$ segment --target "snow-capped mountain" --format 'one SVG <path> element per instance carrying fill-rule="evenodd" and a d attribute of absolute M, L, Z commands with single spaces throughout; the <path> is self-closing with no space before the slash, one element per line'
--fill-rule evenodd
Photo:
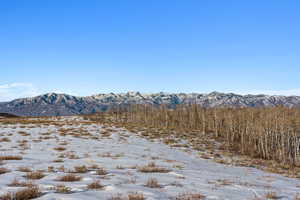
<path fill-rule="evenodd" d="M 0 103 L 0 112 L 5 113 L 9 113 L 24 116 L 58 116 L 65 115 L 88 114 L 106 110 L 115 105 L 147 104 L 158 105 L 164 104 L 170 107 L 173 107 L 180 104 L 197 104 L 206 107 L 218 107 L 222 106 L 239 107 L 253 107 L 274 106 L 281 105 L 289 107 L 300 107 L 300 96 L 280 96 L 258 95 L 241 95 L 230 93 L 223 93 L 213 92 L 208 94 L 188 93 L 190 94 L 182 93 L 168 93 L 142 94 L 138 92 L 129 92 L 127 93 L 118 93 L 100 94 L 84 97 L 79 97 L 63 94 L 50 93 L 31 98 L 27 98 L 17 99 L 10 102 L 4 102 Z"/>

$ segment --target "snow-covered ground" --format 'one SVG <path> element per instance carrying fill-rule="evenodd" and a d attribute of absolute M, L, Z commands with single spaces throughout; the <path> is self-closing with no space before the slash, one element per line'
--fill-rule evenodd
<path fill-rule="evenodd" d="M 14 180 L 25 181 L 26 172 L 21 172 L 19 167 L 29 167 L 33 171 L 42 170 L 46 177 L 33 181 L 42 190 L 43 195 L 37 199 L 49 200 L 60 199 L 69 200 L 74 199 L 83 200 L 102 199 L 107 200 L 119 194 L 125 195 L 131 192 L 143 193 L 146 199 L 173 199 L 180 194 L 191 193 L 201 193 L 207 199 L 249 200 L 256 199 L 265 199 L 266 194 L 272 192 L 280 199 L 294 199 L 300 191 L 300 180 L 287 178 L 280 175 L 263 172 L 254 168 L 227 166 L 202 159 L 193 151 L 188 152 L 173 148 L 158 142 L 152 142 L 121 129 L 110 127 L 103 127 L 99 124 L 85 123 L 80 117 L 64 117 L 53 123 L 43 124 L 0 124 L 0 156 L 22 156 L 22 160 L 6 160 L 1 163 L 0 168 L 5 168 L 11 171 L 0 175 L 0 196 L 10 191 L 17 191 L 23 188 L 7 186 Z M 141 172 L 140 168 L 152 162 L 160 168 L 167 169 L 164 173 L 149 173 Z M 73 174 L 81 177 L 81 181 L 71 182 L 61 182 L 56 179 L 67 174 Z M 98 179 L 104 187 L 99 190 L 88 189 L 86 186 Z M 54 188 L 62 183 L 72 191 L 67 194 L 58 193 Z M 154 177 L 161 187 L 151 188 L 146 186 L 147 181 Z M 89 170 L 83 173 L 74 173 L 74 167 L 84 166 Z M 97 168 L 106 168 L 107 175 L 96 175 Z"/>

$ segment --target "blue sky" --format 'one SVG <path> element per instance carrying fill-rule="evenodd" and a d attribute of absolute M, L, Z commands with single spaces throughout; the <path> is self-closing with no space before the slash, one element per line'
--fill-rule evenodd
<path fill-rule="evenodd" d="M 87 95 L 99 93 L 135 91 L 146 92 L 209 92 L 213 91 L 244 93 L 260 93 L 294 95 L 300 95 L 300 1 L 264 0 L 243 1 L 221 0 L 150 0 L 146 1 L 136 0 L 89 0 L 85 1 L 75 0 L 7 0 L 0 3 L 0 65 L 1 69 L 0 90 L 0 101 L 50 92 L 63 92 L 78 95 Z"/>

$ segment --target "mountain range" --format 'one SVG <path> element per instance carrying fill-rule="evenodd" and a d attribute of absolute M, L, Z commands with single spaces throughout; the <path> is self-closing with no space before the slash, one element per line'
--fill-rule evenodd
<path fill-rule="evenodd" d="M 241 95 L 230 93 L 224 93 L 214 92 L 206 94 L 192 93 L 166 93 L 142 94 L 138 92 L 129 92 L 125 93 L 117 93 L 99 94 L 85 97 L 81 97 L 64 94 L 50 93 L 34 97 L 18 99 L 8 102 L 0 102 L 0 113 L 8 113 L 20 116 L 59 116 L 96 113 L 100 111 L 104 111 L 115 105 L 128 105 L 137 104 L 166 105 L 169 107 L 174 107 L 180 104 L 197 104 L 204 107 L 269 107 L 281 105 L 288 107 L 300 107 L 300 96 L 254 95 Z"/>

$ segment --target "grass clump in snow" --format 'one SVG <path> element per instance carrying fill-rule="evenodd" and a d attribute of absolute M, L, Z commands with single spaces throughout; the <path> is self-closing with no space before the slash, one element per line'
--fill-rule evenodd
<path fill-rule="evenodd" d="M 128 200 L 145 200 L 146 199 L 144 195 L 142 194 L 144 193 L 133 192 L 131 193 L 129 193 L 128 196 Z"/>
<path fill-rule="evenodd" d="M 6 168 L 2 167 L 0 169 L 0 175 L 3 174 L 10 172 L 11 171 Z"/>
<path fill-rule="evenodd" d="M 29 187 L 15 192 L 9 192 L 1 196 L 0 195 L 0 200 L 30 200 L 42 196 L 42 193 L 38 187 L 34 186 L 33 187 Z"/>
<path fill-rule="evenodd" d="M 182 193 L 184 194 L 180 194 L 175 197 L 174 200 L 200 200 L 205 199 L 205 196 L 199 193 Z"/>
<path fill-rule="evenodd" d="M 144 193 L 132 192 L 127 195 L 117 194 L 109 198 L 109 200 L 144 200 L 147 198 L 142 194 Z"/>
<path fill-rule="evenodd" d="M 104 188 L 104 186 L 99 182 L 101 181 L 95 181 L 91 183 L 86 187 L 89 189 L 96 190 L 100 190 Z"/>
<path fill-rule="evenodd" d="M 62 184 L 58 185 L 57 185 L 52 189 L 54 189 L 56 193 L 67 194 L 72 192 L 70 187 L 68 187 Z"/>
<path fill-rule="evenodd" d="M 265 198 L 268 199 L 279 199 L 280 198 L 277 194 L 276 192 L 268 192 L 265 194 Z"/>
<path fill-rule="evenodd" d="M 58 163 L 64 162 L 64 160 L 62 159 L 56 159 L 54 160 L 53 161 L 53 162 Z"/>
<path fill-rule="evenodd" d="M 67 149 L 64 147 L 60 147 L 62 146 L 54 148 L 54 150 L 59 151 L 65 151 Z"/>
<path fill-rule="evenodd" d="M 10 142 L 11 141 L 8 137 L 4 137 L 0 139 L 0 142 Z"/>
<path fill-rule="evenodd" d="M 99 175 L 103 176 L 108 174 L 107 170 L 103 168 L 100 168 L 96 170 L 96 174 Z"/>
<path fill-rule="evenodd" d="M 139 173 L 140 172 L 147 173 L 167 173 L 171 171 L 172 170 L 166 169 L 167 168 L 157 166 L 154 162 L 150 162 L 149 164 L 138 168 Z"/>
<path fill-rule="evenodd" d="M 82 177 L 74 175 L 75 174 L 68 174 L 57 178 L 56 180 L 58 181 L 65 182 L 74 182 L 79 181 L 83 178 Z"/>
<path fill-rule="evenodd" d="M 46 176 L 43 172 L 37 171 L 35 172 L 28 172 L 25 176 L 25 178 L 33 180 L 36 180 L 44 178 Z"/>
<path fill-rule="evenodd" d="M 149 178 L 151 179 L 148 179 L 145 185 L 146 187 L 153 188 L 161 188 L 162 186 L 158 183 L 157 179 L 153 178 Z"/>
<path fill-rule="evenodd" d="M 28 167 L 20 167 L 19 166 L 18 171 L 23 172 L 32 172 L 32 170 Z"/>
<path fill-rule="evenodd" d="M 35 186 L 32 182 L 28 181 L 24 182 L 20 182 L 19 180 L 15 179 L 9 184 L 7 185 L 10 187 L 31 187 Z"/>
<path fill-rule="evenodd" d="M 84 165 L 80 166 L 75 166 L 74 169 L 73 173 L 84 173 L 88 172 L 88 168 Z"/>
<path fill-rule="evenodd" d="M 5 160 L 22 160 L 23 159 L 22 156 L 17 156 L 5 155 L 7 156 L 3 155 L 5 156 L 0 156 L 0 161 Z"/>

